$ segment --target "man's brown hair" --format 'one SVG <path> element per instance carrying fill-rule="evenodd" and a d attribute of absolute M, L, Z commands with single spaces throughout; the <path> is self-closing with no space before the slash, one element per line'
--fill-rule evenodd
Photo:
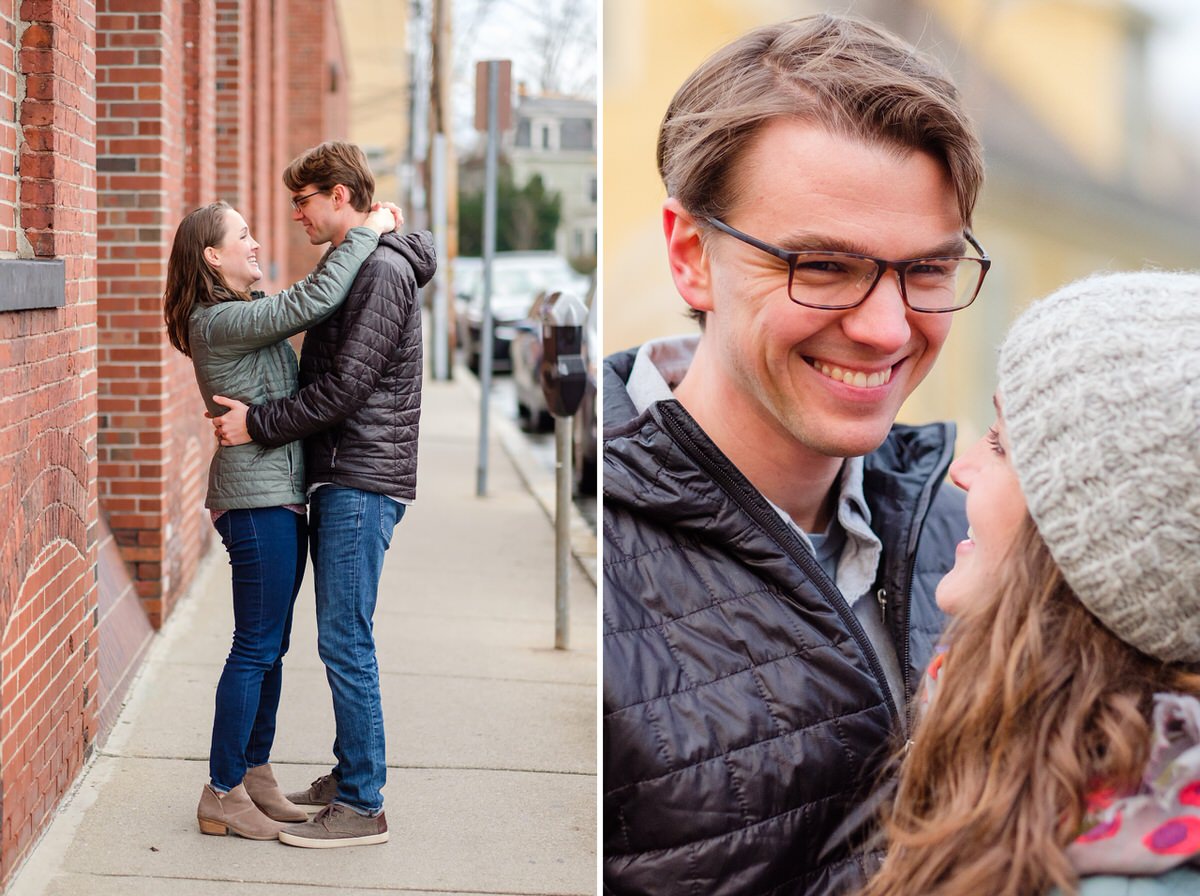
<path fill-rule="evenodd" d="M 286 187 L 294 194 L 306 188 L 313 188 L 328 192 L 337 184 L 345 186 L 350 194 L 350 204 L 356 211 L 365 212 L 370 210 L 375 191 L 375 180 L 362 150 L 355 144 L 339 141 L 329 141 L 309 149 L 293 160 L 284 171 L 283 178 Z"/>
<path fill-rule="evenodd" d="M 927 152 L 944 165 L 955 190 L 964 226 L 968 227 L 983 177 L 982 149 L 975 128 L 962 106 L 957 90 L 940 64 L 872 23 L 838 16 L 818 15 L 758 28 L 716 52 L 684 82 L 669 105 L 660 129 L 657 153 L 659 170 L 669 195 L 698 217 L 721 217 L 737 202 L 734 164 L 763 124 L 778 118 L 792 118 L 818 125 L 833 133 L 895 148 Z"/>

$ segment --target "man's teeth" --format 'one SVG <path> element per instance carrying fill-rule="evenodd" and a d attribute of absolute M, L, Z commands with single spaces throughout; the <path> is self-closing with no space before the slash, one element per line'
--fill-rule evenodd
<path fill-rule="evenodd" d="M 842 368 L 819 361 L 815 361 L 814 366 L 825 376 L 852 386 L 863 388 L 871 388 L 887 384 L 890 380 L 892 372 L 890 367 L 882 371 L 870 373 Z"/>
<path fill-rule="evenodd" d="M 969 525 L 967 532 L 967 539 L 973 542 L 974 540 L 974 535 L 973 528 Z"/>

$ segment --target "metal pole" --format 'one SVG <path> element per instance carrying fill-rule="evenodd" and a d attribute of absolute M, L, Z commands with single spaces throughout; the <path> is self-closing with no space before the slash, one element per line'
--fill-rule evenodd
<path fill-rule="evenodd" d="M 408 204 L 404 207 L 407 229 L 412 230 L 424 229 L 428 224 L 428 170 L 430 93 L 429 36 L 428 32 L 427 11 L 424 3 L 413 3 L 415 18 L 409 31 L 409 49 L 411 56 L 411 71 L 413 82 L 409 97 L 410 110 L 409 125 L 410 163 L 421 174 L 412 181 Z"/>
<path fill-rule="evenodd" d="M 490 402 L 493 358 L 492 281 L 492 265 L 495 251 L 496 227 L 499 61 L 492 60 L 487 62 L 488 80 L 488 119 L 485 176 L 485 199 L 483 229 L 483 283 L 484 299 L 479 369 L 481 387 L 479 461 L 477 471 L 477 496 L 485 496 L 487 491 L 488 448 L 489 430 L 488 419 Z"/>
<path fill-rule="evenodd" d="M 572 440 L 573 426 L 571 417 L 555 417 L 556 454 L 556 553 L 555 560 L 556 582 L 555 617 L 555 649 L 568 650 L 568 582 L 570 547 L 570 515 L 572 495 Z"/>
<path fill-rule="evenodd" d="M 436 255 L 438 259 L 447 259 L 448 239 L 447 214 L 448 196 L 446 186 L 446 136 L 436 132 L 433 136 L 432 157 L 432 195 L 433 227 Z M 433 318 L 434 379 L 445 380 L 450 378 L 448 350 L 448 307 L 449 297 L 444 278 L 434 277 Z"/>

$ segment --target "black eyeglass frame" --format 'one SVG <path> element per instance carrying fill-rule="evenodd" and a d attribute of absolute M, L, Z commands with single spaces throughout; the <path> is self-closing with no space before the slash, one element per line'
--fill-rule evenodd
<path fill-rule="evenodd" d="M 309 199 L 319 194 L 328 192 L 328 189 L 319 189 L 299 197 L 295 197 L 290 200 L 290 204 L 294 211 L 301 212 L 302 204 Z"/>
<path fill-rule="evenodd" d="M 963 236 L 979 254 L 978 258 L 967 256 L 930 256 L 894 261 L 862 254 L 838 251 L 810 250 L 789 251 L 767 243 L 734 228 L 715 217 L 706 217 L 707 224 L 743 242 L 784 261 L 788 264 L 788 297 L 795 304 L 819 310 L 850 310 L 864 303 L 889 269 L 897 271 L 903 301 L 908 308 L 919 313 L 949 313 L 969 307 L 976 299 L 991 265 L 990 257 L 969 231 L 963 230 Z M 798 300 L 793 294 L 792 285 L 797 262 L 806 256 L 835 257 L 850 258 L 874 263 L 876 268 L 875 278 L 858 301 L 847 305 L 828 305 Z M 977 262 L 980 266 L 979 276 L 969 300 L 952 308 L 934 309 L 914 307 L 909 301 L 906 282 L 906 270 L 914 264 L 929 261 L 964 261 Z"/>

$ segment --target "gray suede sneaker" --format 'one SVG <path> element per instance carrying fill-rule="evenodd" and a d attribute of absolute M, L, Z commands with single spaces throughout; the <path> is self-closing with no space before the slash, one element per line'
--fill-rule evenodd
<path fill-rule="evenodd" d="M 313 781 L 306 790 L 287 794 L 286 799 L 290 802 L 304 809 L 310 814 L 331 803 L 336 798 L 338 780 L 331 774 L 326 774 Z"/>
<path fill-rule="evenodd" d="M 339 803 L 332 803 L 322 809 L 309 821 L 284 827 L 278 836 L 281 842 L 288 845 L 309 848 L 331 848 L 385 843 L 389 837 L 385 813 L 374 817 L 364 816 Z"/>

